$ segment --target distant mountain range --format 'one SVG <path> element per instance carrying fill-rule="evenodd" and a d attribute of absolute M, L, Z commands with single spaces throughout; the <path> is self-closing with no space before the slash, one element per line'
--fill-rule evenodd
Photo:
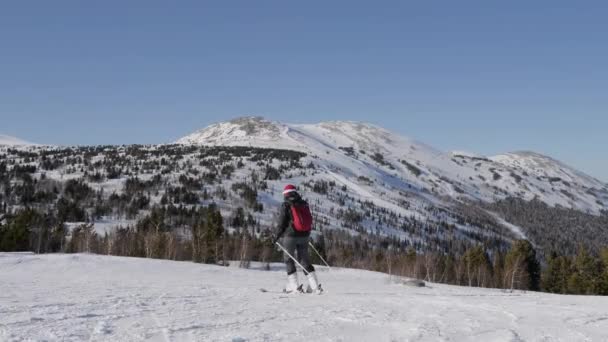
<path fill-rule="evenodd" d="M 322 166 L 325 177 L 353 187 L 361 195 L 387 205 L 396 201 L 385 194 L 401 190 L 414 191 L 422 198 L 435 201 L 443 197 L 491 202 L 509 197 L 517 197 L 526 200 L 538 199 L 552 206 L 559 206 L 596 214 L 608 208 L 608 185 L 588 175 L 550 157 L 533 152 L 515 152 L 489 157 L 460 152 L 445 153 L 428 145 L 371 124 L 347 121 L 335 121 L 316 124 L 288 124 L 270 121 L 260 117 L 247 117 L 215 124 L 179 139 L 176 143 L 200 145 L 267 147 L 301 151 L 315 157 Z M 361 184 L 360 179 L 371 179 L 369 184 Z"/>

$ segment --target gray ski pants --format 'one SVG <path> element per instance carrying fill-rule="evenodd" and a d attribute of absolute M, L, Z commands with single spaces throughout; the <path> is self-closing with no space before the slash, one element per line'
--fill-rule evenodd
<path fill-rule="evenodd" d="M 310 273 L 315 271 L 315 270 L 310 261 L 310 257 L 308 251 L 309 237 L 292 237 L 288 236 L 283 239 L 284 247 L 288 253 L 298 260 L 299 263 Z M 284 254 L 284 259 L 286 266 L 287 274 L 290 275 L 297 271 L 295 263 L 287 254 Z"/>

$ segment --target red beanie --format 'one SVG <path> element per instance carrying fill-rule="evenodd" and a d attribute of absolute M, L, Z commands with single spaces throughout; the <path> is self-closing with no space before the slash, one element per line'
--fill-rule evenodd
<path fill-rule="evenodd" d="M 290 184 L 289 184 L 285 186 L 283 193 L 283 195 L 286 195 L 290 193 L 295 192 L 297 191 L 295 186 Z"/>

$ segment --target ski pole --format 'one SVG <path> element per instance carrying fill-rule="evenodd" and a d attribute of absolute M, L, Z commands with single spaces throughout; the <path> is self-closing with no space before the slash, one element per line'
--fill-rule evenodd
<path fill-rule="evenodd" d="M 311 242 L 309 242 L 310 248 L 311 246 L 314 251 L 325 264 L 329 269 L 330 271 L 331 269 L 331 267 L 329 265 L 324 259 L 314 246 Z"/>
<path fill-rule="evenodd" d="M 298 266 L 300 266 L 307 276 L 309 273 L 292 255 L 278 242 L 275 242 L 276 244 L 277 245 L 282 249 L 284 253 L 290 257 Z"/>

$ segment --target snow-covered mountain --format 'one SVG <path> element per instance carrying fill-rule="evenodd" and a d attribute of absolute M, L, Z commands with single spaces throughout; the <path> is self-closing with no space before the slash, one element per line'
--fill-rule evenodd
<path fill-rule="evenodd" d="M 0 146 L 31 146 L 36 144 L 11 136 L 0 134 Z"/>
<path fill-rule="evenodd" d="M 462 252 L 471 243 L 483 243 L 491 249 L 504 249 L 515 238 L 528 238 L 544 251 L 560 248 L 572 251 L 582 242 L 595 250 L 608 241 L 603 219 L 608 207 L 608 189 L 605 184 L 550 158 L 530 153 L 516 153 L 488 158 L 471 152 L 444 152 L 423 143 L 372 124 L 334 121 L 315 124 L 284 124 L 253 116 L 216 124 L 179 140 L 177 144 L 146 146 L 87 146 L 66 148 L 41 146 L 17 148 L 0 147 L 2 183 L 9 191 L 0 186 L 0 203 L 10 211 L 17 211 L 25 205 L 35 204 L 43 212 L 57 213 L 66 198 L 74 198 L 76 211 L 62 211 L 67 227 L 77 227 L 91 219 L 98 234 L 110 232 L 118 227 L 135 225 L 153 210 L 167 205 L 205 207 L 213 204 L 225 219 L 229 232 L 242 228 L 242 216 L 259 234 L 274 229 L 276 212 L 282 201 L 281 189 L 288 183 L 296 184 L 312 206 L 319 232 L 345 233 L 350 237 L 369 239 L 396 239 L 421 251 Z M 532 213 L 517 209 L 541 202 L 528 203 L 513 198 L 528 200 L 537 199 L 549 205 L 577 209 L 582 212 L 539 207 Z M 186 224 L 168 220 L 167 225 L 180 232 L 189 229 Z M 547 217 L 556 217 L 559 222 L 553 222 Z M 560 222 L 569 222 L 568 227 L 562 226 Z"/>
<path fill-rule="evenodd" d="M 541 293 L 462 287 L 437 284 L 419 288 L 406 286 L 385 274 L 360 270 L 318 267 L 319 278 L 327 292 L 322 295 L 286 295 L 280 292 L 286 278 L 283 265 L 273 265 L 272 271 L 263 271 L 259 264 L 248 269 L 163 260 L 116 257 L 87 254 L 22 254 L 0 253 L 0 341 L 344 341 L 605 341 L 608 324 L 606 313 L 608 298 L 589 296 L 562 296 Z M 262 293 L 258 288 L 266 288 L 270 292 Z"/>
<path fill-rule="evenodd" d="M 490 158 L 494 161 L 509 167 L 520 170 L 534 176 L 547 179 L 551 178 L 555 179 L 558 178 L 564 181 L 576 183 L 585 185 L 589 188 L 602 188 L 607 185 L 586 174 L 550 157 L 530 151 L 519 151 L 495 156 Z"/>
<path fill-rule="evenodd" d="M 260 117 L 246 117 L 212 125 L 178 140 L 177 144 L 191 144 L 225 146 L 245 146 L 289 149 L 305 152 L 317 160 L 323 167 L 327 176 L 343 184 L 359 190 L 360 194 L 373 198 L 376 203 L 396 202 L 385 194 L 400 191 L 413 192 L 427 200 L 437 201 L 441 198 L 480 200 L 489 202 L 508 197 L 519 197 L 527 200 L 538 199 L 552 206 L 558 205 L 596 214 L 608 208 L 608 185 L 549 157 L 531 152 L 516 152 L 487 158 L 471 153 L 454 152 L 446 153 L 420 142 L 371 124 L 347 121 L 335 121 L 316 124 L 288 124 L 270 121 Z M 359 183 L 363 179 L 370 179 L 373 185 L 363 186 Z"/>

